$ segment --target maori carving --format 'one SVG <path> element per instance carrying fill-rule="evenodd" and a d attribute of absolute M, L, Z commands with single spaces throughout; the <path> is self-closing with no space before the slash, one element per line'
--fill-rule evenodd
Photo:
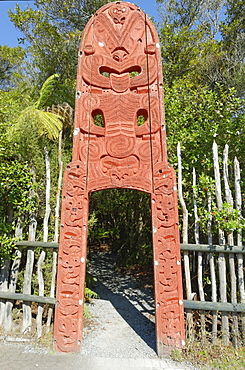
<path fill-rule="evenodd" d="M 85 185 L 86 175 L 83 164 L 78 160 L 72 162 L 67 168 L 64 177 L 64 186 L 62 204 L 61 231 L 60 244 L 61 246 L 58 261 L 58 273 L 57 296 L 56 311 L 57 315 L 56 319 L 55 332 L 58 336 L 54 335 L 55 346 L 59 351 L 66 352 L 79 351 L 81 341 L 80 336 L 82 329 L 83 307 L 83 303 L 85 272 L 85 256 L 84 246 L 86 249 L 86 235 L 88 212 L 88 197 L 85 190 Z"/>
<path fill-rule="evenodd" d="M 183 324 L 184 320 L 183 313 L 183 305 L 181 284 L 180 253 L 177 206 L 175 176 L 172 168 L 168 166 L 164 166 L 160 163 L 156 165 L 154 174 L 155 192 L 152 196 L 153 230 L 154 259 L 155 265 L 155 279 L 156 301 L 156 322 L 158 352 L 163 354 L 166 350 L 167 345 L 169 347 L 183 344 Z M 157 330 L 161 331 L 160 335 Z"/>
<path fill-rule="evenodd" d="M 181 272 L 176 189 L 174 172 L 167 162 L 160 51 L 160 47 L 155 28 L 146 16 L 137 6 L 130 3 L 118 1 L 104 6 L 89 21 L 84 31 L 79 51 L 73 154 L 72 163 L 67 167 L 64 179 L 58 275 L 57 298 L 54 337 L 56 350 L 67 352 L 79 352 L 81 344 L 87 233 L 88 205 L 89 193 L 108 188 L 130 188 L 150 193 L 152 200 L 152 216 L 155 282 L 156 320 L 157 347 L 159 355 L 163 354 L 166 348 L 183 346 L 184 328 Z"/>

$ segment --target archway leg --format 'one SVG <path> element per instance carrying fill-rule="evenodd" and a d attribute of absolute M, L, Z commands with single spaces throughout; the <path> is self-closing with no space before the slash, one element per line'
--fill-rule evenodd
<path fill-rule="evenodd" d="M 173 169 L 169 167 L 164 168 L 160 167 L 157 172 L 155 178 L 155 191 L 151 197 L 153 241 L 154 272 L 155 290 L 156 332 L 157 352 L 159 357 L 169 354 L 173 348 L 179 348 L 183 347 L 185 343 L 184 322 L 184 314 L 180 254 L 179 230 L 178 225 L 177 199 L 175 181 L 175 177 Z"/>
<path fill-rule="evenodd" d="M 82 335 L 83 323 L 84 291 L 86 264 L 87 231 L 88 225 L 88 195 L 85 190 L 85 182 L 86 176 L 84 172 L 83 163 L 76 161 L 70 164 L 67 168 L 64 177 L 60 241 L 58 263 L 57 290 L 56 296 L 57 298 L 55 311 L 54 334 L 54 349 L 61 352 L 80 352 Z"/>

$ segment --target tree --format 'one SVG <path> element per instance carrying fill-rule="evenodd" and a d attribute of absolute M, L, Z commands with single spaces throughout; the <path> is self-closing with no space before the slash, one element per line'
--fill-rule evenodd
<path fill-rule="evenodd" d="M 244 88 L 245 84 L 245 17 L 245 5 L 243 1 L 237 0 L 228 0 L 227 5 L 226 12 L 227 16 L 224 22 L 222 23 L 221 30 L 223 38 L 223 46 L 226 52 L 227 62 L 227 73 L 226 73 L 229 84 L 236 87 L 238 96 L 244 98 L 245 94 Z"/>
<path fill-rule="evenodd" d="M 168 85 L 182 77 L 189 78 L 193 82 L 204 85 L 211 89 L 216 89 L 217 83 L 222 85 L 228 89 L 234 87 L 236 88 L 238 96 L 244 97 L 244 13 L 244 5 L 242 1 L 236 0 L 220 0 L 198 1 L 186 0 L 182 1 L 168 0 L 159 0 L 162 18 L 162 24 L 160 30 L 160 38 L 163 46 L 162 51 L 165 81 Z"/>
<path fill-rule="evenodd" d="M 31 64 L 36 66 L 33 72 L 33 80 L 37 80 L 38 84 L 42 84 L 49 76 L 58 73 L 62 81 L 69 83 L 74 93 L 74 82 L 76 78 L 77 60 L 77 53 L 82 30 L 89 19 L 98 8 L 108 2 L 108 0 L 92 0 L 94 1 L 81 0 L 71 1 L 57 0 L 53 1 L 49 0 L 38 0 L 34 2 L 35 9 L 29 7 L 22 11 L 17 3 L 14 13 L 9 11 L 10 18 L 14 24 L 24 35 L 21 41 L 27 45 L 27 50 L 31 57 Z"/>
<path fill-rule="evenodd" d="M 9 89 L 9 87 L 13 86 L 17 71 L 20 67 L 23 62 L 23 61 L 25 54 L 25 50 L 20 47 L 20 46 L 13 48 L 9 47 L 5 45 L 5 46 L 0 45 L 0 89 L 5 91 Z"/>
<path fill-rule="evenodd" d="M 206 87 L 198 86 L 188 81 L 182 81 L 180 80 L 170 87 L 165 87 L 165 96 L 166 116 L 168 147 L 170 161 L 174 164 L 177 164 L 176 151 L 177 143 L 180 142 L 182 147 L 182 164 L 187 173 L 191 173 L 193 167 L 200 171 L 210 171 L 213 165 L 210 153 L 214 139 L 222 148 L 227 143 L 230 148 L 230 155 L 238 157 L 240 163 L 244 165 L 244 147 L 242 139 L 244 130 L 245 116 L 243 101 L 236 96 L 236 90 L 232 88 L 228 90 L 218 84 L 215 91 L 211 90 Z"/>
<path fill-rule="evenodd" d="M 46 135 L 50 139 L 58 139 L 59 132 L 62 128 L 62 122 L 63 118 L 57 114 L 43 110 L 44 107 L 48 105 L 48 103 L 51 99 L 54 94 L 56 87 L 58 83 L 58 75 L 52 75 L 45 81 L 40 91 L 39 98 L 34 103 L 23 110 L 20 115 L 18 119 L 17 124 L 14 128 L 15 129 L 23 130 L 23 125 L 28 121 L 35 124 L 39 135 Z"/>
<path fill-rule="evenodd" d="M 179 30 L 184 27 L 190 29 L 197 28 L 202 29 L 206 32 L 210 34 L 214 37 L 219 30 L 219 24 L 223 6 L 224 6 L 225 2 L 224 0 L 183 0 L 179 1 L 173 0 L 155 0 L 160 3 L 159 10 L 164 24 L 171 24 L 175 30 Z"/>

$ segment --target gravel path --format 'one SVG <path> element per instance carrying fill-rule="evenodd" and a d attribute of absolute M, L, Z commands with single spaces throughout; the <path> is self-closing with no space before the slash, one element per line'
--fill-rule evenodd
<path fill-rule="evenodd" d="M 95 354 L 98 356 L 137 358 L 142 357 L 152 358 L 156 357 L 155 338 L 154 311 L 154 299 L 151 291 L 141 289 L 135 279 L 118 273 L 115 269 L 115 260 L 110 253 L 100 252 L 93 255 L 89 269 L 89 272 L 99 280 L 95 289 L 101 299 L 93 300 L 93 304 L 89 304 L 89 309 L 93 319 L 91 326 L 84 330 L 83 350 L 82 354 L 90 355 Z"/>
<path fill-rule="evenodd" d="M 92 303 L 88 305 L 92 317 L 89 325 L 84 328 L 82 350 L 82 355 L 86 356 L 90 356 L 113 358 L 126 358 L 137 359 L 141 358 L 150 359 L 157 359 L 155 344 L 154 303 L 154 299 L 152 291 L 147 289 L 142 289 L 139 284 L 134 278 L 120 274 L 116 270 L 115 259 L 112 254 L 105 252 L 97 252 L 92 255 L 91 261 L 88 271 L 98 279 L 97 287 L 93 289 L 99 294 L 100 299 L 94 299 Z M 190 365 L 180 365 L 175 363 L 169 359 L 169 369 L 173 368 L 184 369 L 195 369 Z"/>

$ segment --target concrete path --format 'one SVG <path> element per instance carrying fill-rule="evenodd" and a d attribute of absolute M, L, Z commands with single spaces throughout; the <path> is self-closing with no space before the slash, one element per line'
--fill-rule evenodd
<path fill-rule="evenodd" d="M 42 370 L 46 369 L 53 370 L 101 370 L 186 370 L 195 369 L 191 366 L 179 364 L 167 359 L 138 359 L 94 357 L 66 354 L 53 354 L 41 352 L 37 349 L 24 345 L 16 344 L 0 343 L 0 370 L 32 370 L 37 369 Z"/>

